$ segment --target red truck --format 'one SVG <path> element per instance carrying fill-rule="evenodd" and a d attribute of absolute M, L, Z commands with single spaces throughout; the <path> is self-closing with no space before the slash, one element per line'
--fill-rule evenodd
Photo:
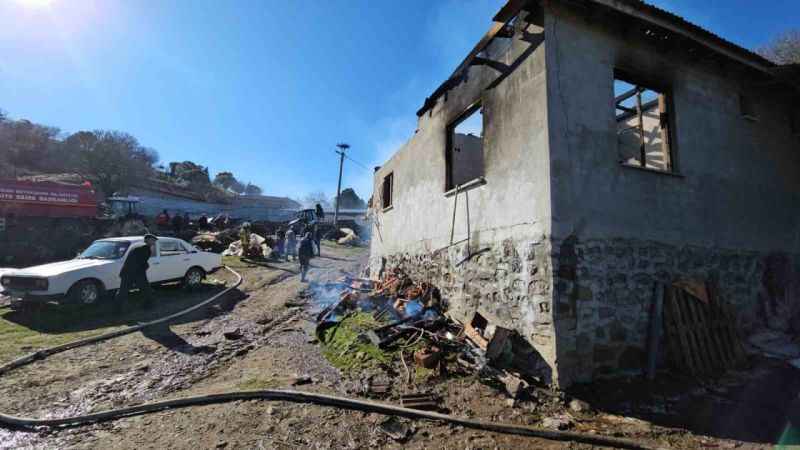
<path fill-rule="evenodd" d="M 90 185 L 68 185 L 51 182 L 16 181 L 6 181 L 0 180 L 0 217 L 41 217 L 60 218 L 93 217 L 97 216 L 97 204 L 94 191 Z"/>
<path fill-rule="evenodd" d="M 43 182 L 8 180 L 0 180 L 0 267 L 8 265 L 18 266 L 46 261 L 56 257 L 72 257 L 78 247 L 92 241 L 92 235 L 97 227 L 97 203 L 94 190 L 88 183 L 84 185 L 70 185 L 51 182 Z"/>

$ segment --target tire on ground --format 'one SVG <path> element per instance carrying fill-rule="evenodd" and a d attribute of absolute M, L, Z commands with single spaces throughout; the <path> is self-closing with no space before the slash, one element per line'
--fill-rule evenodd
<path fill-rule="evenodd" d="M 100 283 L 95 280 L 89 279 L 85 279 L 77 282 L 72 286 L 68 292 L 68 300 L 72 303 L 80 305 L 89 305 L 98 303 L 104 293 L 104 291 Z"/>
<path fill-rule="evenodd" d="M 189 289 L 193 289 L 199 287 L 206 275 L 205 271 L 201 267 L 193 266 L 187 270 L 182 283 L 185 288 Z"/>

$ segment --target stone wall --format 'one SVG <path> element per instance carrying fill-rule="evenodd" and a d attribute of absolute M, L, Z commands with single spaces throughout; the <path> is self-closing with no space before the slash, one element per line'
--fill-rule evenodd
<path fill-rule="evenodd" d="M 531 373 L 539 376 L 547 382 L 553 382 L 555 356 L 552 308 L 552 267 L 549 240 L 542 236 L 538 237 L 508 239 L 488 244 L 474 245 L 460 244 L 438 251 L 421 254 L 400 253 L 386 256 L 372 267 L 383 265 L 384 271 L 399 267 L 416 280 L 426 281 L 438 287 L 452 317 L 462 322 L 468 322 L 477 311 L 491 323 L 517 331 L 529 345 L 529 351 L 517 356 L 525 360 L 524 366 Z"/>
<path fill-rule="evenodd" d="M 572 236 L 554 244 L 554 300 L 559 352 L 559 373 L 562 383 L 590 381 L 594 376 L 627 370 L 640 370 L 644 365 L 650 311 L 656 282 L 668 284 L 682 277 L 717 280 L 721 298 L 736 310 L 737 326 L 744 333 L 765 323 L 763 282 L 769 254 L 725 249 L 667 245 L 652 241 L 628 239 L 592 239 L 584 241 Z"/>

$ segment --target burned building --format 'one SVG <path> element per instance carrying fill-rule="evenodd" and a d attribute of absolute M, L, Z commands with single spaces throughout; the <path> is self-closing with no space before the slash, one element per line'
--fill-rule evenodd
<path fill-rule="evenodd" d="M 800 87 L 797 66 L 778 66 L 672 14 L 637 0 L 509 1 L 497 14 L 489 31 L 446 81 L 432 93 L 418 112 L 418 130 L 375 174 L 374 219 L 370 266 L 373 274 L 396 267 L 439 286 L 454 316 L 466 321 L 477 312 L 489 322 L 516 330 L 533 348 L 528 361 L 559 386 L 590 380 L 601 374 L 642 367 L 653 286 L 683 277 L 716 278 L 722 298 L 735 307 L 737 325 L 743 333 L 762 325 L 777 301 L 792 315 L 798 311 L 787 284 L 796 283 L 800 257 L 800 128 L 797 124 Z M 781 261 L 782 282 L 778 289 L 764 289 L 774 260 Z"/>

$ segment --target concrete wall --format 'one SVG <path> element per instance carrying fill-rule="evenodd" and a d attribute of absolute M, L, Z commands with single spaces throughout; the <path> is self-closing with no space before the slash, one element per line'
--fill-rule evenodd
<path fill-rule="evenodd" d="M 469 134 L 454 133 L 453 138 L 453 143 L 454 151 L 452 157 L 452 161 L 453 185 L 460 185 L 484 175 L 483 161 L 484 157 L 482 141 L 482 137 Z"/>
<path fill-rule="evenodd" d="M 678 54 L 666 55 L 630 38 L 624 40 L 613 27 L 604 28 L 553 3 L 546 16 L 548 103 L 550 133 L 553 255 L 556 274 L 555 310 L 559 371 L 563 383 L 590 380 L 594 371 L 640 365 L 653 282 L 668 282 L 680 276 L 718 276 L 722 296 L 736 307 L 743 330 L 758 325 L 764 260 L 771 252 L 800 253 L 800 142 L 789 133 L 787 97 L 776 92 L 752 91 L 732 68 L 722 72 L 717 65 L 684 62 Z M 615 67 L 669 86 L 672 95 L 673 143 L 677 175 L 668 175 L 622 166 L 618 158 L 613 83 Z M 741 118 L 737 94 L 746 87 L 757 102 L 758 122 Z"/>
<path fill-rule="evenodd" d="M 140 214 L 147 216 L 155 216 L 165 209 L 173 216 L 176 212 L 182 214 L 186 212 L 193 218 L 198 217 L 204 213 L 211 216 L 224 212 L 235 218 L 242 218 L 248 220 L 259 220 L 282 221 L 291 219 L 296 211 L 290 210 L 266 208 L 254 202 L 243 204 L 239 203 L 233 204 L 211 203 L 198 201 L 140 188 L 132 188 L 130 194 L 140 198 L 141 202 L 137 204 L 137 209 Z"/>
<path fill-rule="evenodd" d="M 531 364 L 546 363 L 541 367 L 549 373 L 554 357 L 550 297 L 552 273 L 547 238 L 551 222 L 545 60 L 545 47 L 542 27 L 519 20 L 513 42 L 501 39 L 487 51 L 494 58 L 517 67 L 510 75 L 498 82 L 496 70 L 480 66 L 470 67 L 467 80 L 440 98 L 432 110 L 420 117 L 416 134 L 375 173 L 375 192 L 378 200 L 384 176 L 394 173 L 393 207 L 376 213 L 371 248 L 371 270 L 375 275 L 383 263 L 388 267 L 403 267 L 418 279 L 426 279 L 439 286 L 457 318 L 465 321 L 477 310 L 498 324 L 518 330 L 536 348 L 530 353 Z M 447 126 L 479 99 L 483 106 L 485 125 L 483 131 L 485 184 L 472 187 L 455 197 L 445 193 L 445 155 Z M 453 238 L 455 242 L 470 240 L 449 248 L 454 207 L 456 208 Z M 484 252 L 459 265 L 462 260 L 480 250 Z"/>

